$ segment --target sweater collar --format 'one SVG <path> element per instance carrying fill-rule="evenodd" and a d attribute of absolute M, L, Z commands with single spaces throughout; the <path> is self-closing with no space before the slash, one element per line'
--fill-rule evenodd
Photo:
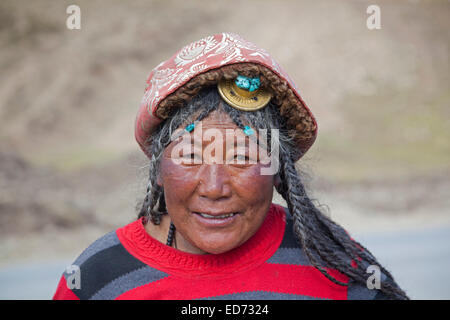
<path fill-rule="evenodd" d="M 135 221 L 117 230 L 116 232 L 123 246 L 136 258 L 148 265 L 161 271 L 174 275 L 191 277 L 206 276 L 227 276 L 248 270 L 261 264 L 271 257 L 278 248 L 282 240 L 284 233 L 286 219 L 284 210 L 280 205 L 272 204 L 262 225 L 256 233 L 242 245 L 234 249 L 224 253 L 218 254 L 206 254 L 202 255 L 189 253 L 184 252 L 168 246 L 158 241 L 148 234 L 144 227 L 142 218 Z"/>

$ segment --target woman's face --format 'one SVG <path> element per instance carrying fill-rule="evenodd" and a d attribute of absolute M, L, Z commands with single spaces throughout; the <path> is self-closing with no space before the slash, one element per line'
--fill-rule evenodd
<path fill-rule="evenodd" d="M 227 130 L 248 139 L 245 135 L 226 114 L 216 110 L 201 122 L 201 129 L 197 124 L 195 129 L 190 133 L 185 133 L 186 137 L 192 137 L 192 144 L 198 146 L 187 152 L 178 152 L 181 146 L 188 144 L 181 139 L 173 141 L 165 150 L 162 157 L 158 184 L 164 188 L 166 204 L 169 215 L 177 230 L 177 245 L 181 241 L 187 241 L 193 253 L 223 253 L 241 245 L 256 233 L 263 222 L 272 201 L 274 179 L 274 175 L 261 175 L 261 169 L 271 164 L 262 164 L 254 159 L 252 164 L 247 157 L 245 164 L 230 163 L 226 162 L 238 158 L 241 162 L 244 158 L 236 153 L 249 155 L 249 141 L 243 147 L 237 148 L 235 143 L 227 143 Z M 220 135 L 224 139 L 217 139 Z M 194 158 L 198 161 L 189 161 Z M 180 158 L 185 161 L 180 163 Z"/>

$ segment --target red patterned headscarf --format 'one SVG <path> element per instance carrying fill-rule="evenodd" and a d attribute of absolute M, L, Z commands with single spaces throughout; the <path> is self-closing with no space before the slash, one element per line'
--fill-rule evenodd
<path fill-rule="evenodd" d="M 288 75 L 274 59 L 263 49 L 257 47 L 236 34 L 222 33 L 203 38 L 184 47 L 167 60 L 161 63 L 152 70 L 147 80 L 147 86 L 137 116 L 135 126 L 135 137 L 142 150 L 150 157 L 146 142 L 158 124 L 164 120 L 156 115 L 160 103 L 175 91 L 197 76 L 208 71 L 239 63 L 250 63 L 262 65 L 277 75 L 293 92 L 300 106 L 306 110 L 305 114 L 310 117 L 309 122 L 313 124 L 314 131 L 306 138 L 301 140 L 298 144 L 303 154 L 311 147 L 317 135 L 317 124 L 314 117 L 302 99 L 294 83 Z M 291 129 L 299 128 L 300 124 L 294 124 Z"/>

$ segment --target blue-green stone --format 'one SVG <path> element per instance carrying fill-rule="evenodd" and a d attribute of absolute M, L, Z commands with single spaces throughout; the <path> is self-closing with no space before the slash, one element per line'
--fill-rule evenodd
<path fill-rule="evenodd" d="M 245 126 L 243 131 L 245 131 L 243 132 L 247 135 L 252 135 L 254 132 L 252 128 L 248 126 Z"/>
<path fill-rule="evenodd" d="M 185 129 L 187 132 L 191 132 L 195 127 L 195 124 L 193 123 L 189 124 L 188 127 L 187 125 Z"/>

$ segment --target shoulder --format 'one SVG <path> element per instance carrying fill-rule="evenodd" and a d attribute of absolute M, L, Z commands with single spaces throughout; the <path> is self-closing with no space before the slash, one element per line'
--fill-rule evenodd
<path fill-rule="evenodd" d="M 143 285 L 149 282 L 158 280 L 168 275 L 155 269 L 150 267 L 130 254 L 121 243 L 117 235 L 116 231 L 111 231 L 94 242 L 84 250 L 78 258 L 66 270 L 63 274 L 61 281 L 54 298 L 58 298 L 58 292 L 63 292 L 69 290 L 79 299 L 113 299 L 121 294 L 138 286 Z M 67 294 L 63 294 L 60 296 L 67 296 Z M 76 272 L 77 277 L 73 277 Z"/>
<path fill-rule="evenodd" d="M 102 236 L 89 245 L 75 260 L 73 264 L 79 266 L 83 264 L 89 260 L 101 254 L 106 252 L 115 250 L 120 244 L 120 242 L 115 231 L 112 231 Z"/>
<path fill-rule="evenodd" d="M 393 280 L 384 273 L 381 272 L 377 274 L 368 272 L 367 275 L 367 279 L 365 284 L 357 283 L 351 280 L 348 287 L 348 300 L 390 300 L 392 299 L 380 290 L 381 286 L 388 284 L 388 283 L 393 286 L 397 286 L 396 285 Z M 372 277 L 378 277 L 379 276 L 378 286 Z"/>
<path fill-rule="evenodd" d="M 285 211 L 286 220 L 284 236 L 279 248 L 273 256 L 267 261 L 270 263 L 278 263 L 302 266 L 312 266 L 307 256 L 304 252 L 299 242 L 294 233 L 294 220 L 287 207 L 278 206 Z M 389 299 L 386 295 L 376 288 L 371 289 L 373 286 L 369 284 L 362 284 L 351 280 L 348 284 L 347 291 L 347 300 L 380 300 Z M 384 273 L 380 273 L 380 283 L 393 282 Z M 368 282 L 372 282 L 370 277 L 372 273 L 368 272 L 367 275 Z M 350 264 L 351 260 L 349 259 L 348 263 Z"/>

